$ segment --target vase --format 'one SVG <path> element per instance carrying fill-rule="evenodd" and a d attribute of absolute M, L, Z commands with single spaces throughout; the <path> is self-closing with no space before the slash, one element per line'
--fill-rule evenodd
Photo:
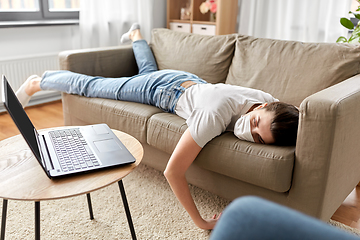
<path fill-rule="evenodd" d="M 216 22 L 216 13 L 212 13 L 211 11 L 210 16 L 210 21 L 212 22 Z"/>

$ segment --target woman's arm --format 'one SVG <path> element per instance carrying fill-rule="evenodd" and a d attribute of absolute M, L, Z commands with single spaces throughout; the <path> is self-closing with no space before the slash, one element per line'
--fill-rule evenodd
<path fill-rule="evenodd" d="M 172 155 L 171 156 L 166 168 L 164 174 L 168 181 L 173 191 L 180 202 L 189 214 L 192 219 L 196 225 L 200 228 L 205 229 L 213 229 L 217 220 L 218 219 L 213 219 L 205 220 L 201 217 L 199 212 L 194 202 L 189 189 L 188 184 L 185 177 L 185 173 L 191 164 L 202 149 L 194 140 L 191 135 L 189 130 L 186 130 L 179 141 Z"/>

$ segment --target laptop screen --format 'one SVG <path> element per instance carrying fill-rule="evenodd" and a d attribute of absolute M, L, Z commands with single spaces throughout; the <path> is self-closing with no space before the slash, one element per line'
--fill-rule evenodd
<path fill-rule="evenodd" d="M 19 130 L 25 139 L 27 143 L 38 160 L 41 159 L 38 145 L 36 135 L 37 133 L 35 128 L 32 123 L 28 117 L 21 104 L 18 100 L 7 80 L 3 74 L 2 79 L 3 92 L 2 93 L 4 105 L 10 115 L 17 126 Z"/>

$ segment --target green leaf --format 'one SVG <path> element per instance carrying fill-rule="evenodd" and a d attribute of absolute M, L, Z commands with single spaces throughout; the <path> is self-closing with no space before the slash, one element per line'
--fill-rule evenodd
<path fill-rule="evenodd" d="M 359 34 L 360 34 L 360 26 L 357 26 L 354 30 L 352 34 L 352 35 Z"/>
<path fill-rule="evenodd" d="M 348 43 L 359 43 L 360 39 L 360 33 L 359 29 L 355 29 L 358 31 L 354 31 L 348 41 Z"/>
<path fill-rule="evenodd" d="M 348 42 L 346 38 L 342 36 L 340 37 L 336 40 L 336 43 L 347 43 Z"/>
<path fill-rule="evenodd" d="M 348 40 L 348 43 L 359 43 L 360 39 L 360 28 L 359 26 L 355 28 L 350 37 Z"/>
<path fill-rule="evenodd" d="M 355 44 L 359 44 L 360 42 L 360 36 L 357 36 L 351 39 L 352 40 L 349 39 L 348 43 Z"/>
<path fill-rule="evenodd" d="M 360 20 L 360 14 L 356 13 L 353 13 L 353 14 L 356 18 Z"/>
<path fill-rule="evenodd" d="M 340 21 L 340 22 L 344 27 L 349 29 L 352 30 L 354 29 L 354 25 L 353 24 L 349 19 L 345 18 L 341 18 Z"/>

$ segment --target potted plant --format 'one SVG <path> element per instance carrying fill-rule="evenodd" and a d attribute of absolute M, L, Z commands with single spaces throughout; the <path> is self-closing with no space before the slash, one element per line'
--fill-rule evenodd
<path fill-rule="evenodd" d="M 336 42 L 339 43 L 360 43 L 360 21 L 358 23 L 355 27 L 353 23 L 350 19 L 346 18 L 341 18 L 340 21 L 341 25 L 350 30 L 354 30 L 348 40 L 345 36 L 343 36 L 339 37 Z M 360 5 L 356 11 L 357 12 L 354 12 L 350 11 L 349 14 L 352 14 L 355 18 L 360 20 L 360 12 Z M 360 0 L 358 0 L 359 1 L 360 3 Z"/>

